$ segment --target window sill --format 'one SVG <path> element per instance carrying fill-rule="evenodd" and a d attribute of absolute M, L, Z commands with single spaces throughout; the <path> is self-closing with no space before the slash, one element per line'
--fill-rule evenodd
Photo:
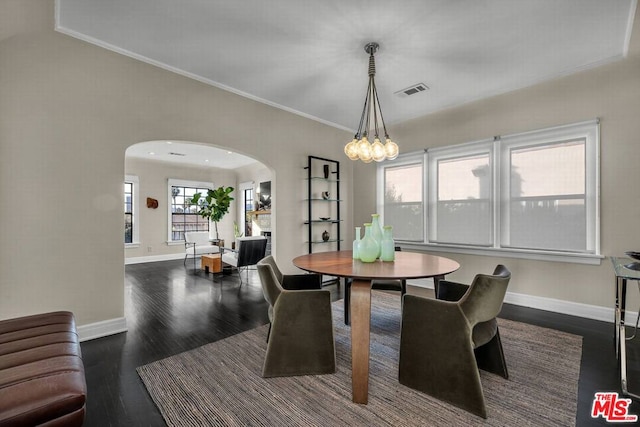
<path fill-rule="evenodd" d="M 438 245 L 413 242 L 404 242 L 396 239 L 396 243 L 403 248 L 423 251 L 453 253 L 511 258 L 570 263 L 594 265 L 600 265 L 605 256 L 596 254 L 583 254 L 559 252 L 508 249 L 494 248 L 478 248 L 450 245 Z"/>
<path fill-rule="evenodd" d="M 170 246 L 179 246 L 177 245 L 183 246 L 185 245 L 185 241 L 184 240 L 181 240 L 177 241 L 167 241 L 167 245 Z"/>
<path fill-rule="evenodd" d="M 125 249 L 135 248 L 139 248 L 141 244 L 139 243 L 141 242 L 135 242 L 131 243 L 125 243 Z"/>

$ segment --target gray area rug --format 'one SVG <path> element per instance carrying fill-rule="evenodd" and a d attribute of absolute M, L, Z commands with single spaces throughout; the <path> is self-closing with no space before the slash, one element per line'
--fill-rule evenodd
<path fill-rule="evenodd" d="M 499 318 L 499 325 L 510 376 L 509 380 L 481 371 L 481 375 L 488 412 L 488 420 L 483 419 L 399 384 L 397 379 L 400 324 L 400 299 L 398 295 L 374 291 L 372 298 L 371 349 L 369 405 L 354 404 L 351 400 L 350 329 L 344 325 L 342 301 L 334 302 L 333 307 L 338 371 L 333 375 L 273 378 L 265 379 L 260 376 L 266 345 L 267 325 L 138 368 L 139 374 L 168 425 L 173 426 L 458 426 L 466 425 L 513 426 L 574 426 L 582 345 L 582 337 Z"/>

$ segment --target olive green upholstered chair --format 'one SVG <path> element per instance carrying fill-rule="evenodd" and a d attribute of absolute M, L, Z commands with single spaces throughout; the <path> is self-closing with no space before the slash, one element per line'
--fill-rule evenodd
<path fill-rule="evenodd" d="M 265 298 L 270 305 L 269 314 L 271 323 L 262 375 L 266 377 L 312 375 L 335 373 L 336 369 L 335 345 L 331 305 L 330 291 L 319 289 L 289 290 L 283 288 L 273 268 L 275 261 L 269 256 L 258 262 L 257 267 Z"/>
<path fill-rule="evenodd" d="M 440 281 L 438 296 L 457 300 L 432 299 L 408 294 L 404 295 L 399 364 L 399 379 L 400 383 L 452 404 L 484 418 L 488 417 L 478 367 L 488 366 L 491 372 L 507 377 L 507 372 L 495 318 L 500 312 L 511 274 L 505 266 L 498 265 L 492 275 L 477 274 L 469 287 L 452 282 Z M 486 350 L 488 361 L 477 363 L 474 349 L 482 348 Z M 463 295 L 458 299 L 463 288 Z"/>
<path fill-rule="evenodd" d="M 283 274 L 277 265 L 274 258 L 271 255 L 264 258 L 264 262 L 270 264 L 277 280 L 284 289 L 290 290 L 313 289 L 322 289 L 321 275 L 312 273 L 296 274 Z"/>

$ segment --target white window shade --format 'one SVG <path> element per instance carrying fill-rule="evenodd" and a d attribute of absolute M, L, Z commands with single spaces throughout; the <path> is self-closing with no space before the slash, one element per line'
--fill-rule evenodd
<path fill-rule="evenodd" d="M 379 188 L 383 189 L 383 193 L 378 197 L 383 199 L 382 218 L 385 225 L 391 225 L 393 229 L 393 235 L 395 239 L 406 241 L 415 241 L 420 242 L 424 241 L 424 224 L 425 224 L 423 199 L 424 195 L 424 167 L 423 154 L 410 156 L 393 161 L 385 162 L 379 170 Z"/>
<path fill-rule="evenodd" d="M 501 143 L 502 157 L 502 186 L 506 194 L 502 212 L 502 224 L 501 243 L 503 247 L 589 253 L 595 252 L 597 244 L 595 236 L 597 209 L 596 201 L 597 175 L 597 122 L 567 126 L 503 139 Z"/>
<path fill-rule="evenodd" d="M 492 149 L 488 143 L 474 144 L 473 149 L 469 146 L 438 150 L 429 154 L 430 213 L 429 230 L 429 241 L 437 243 L 460 244 L 478 246 L 489 246 L 493 244 L 493 217 L 494 189 Z"/>

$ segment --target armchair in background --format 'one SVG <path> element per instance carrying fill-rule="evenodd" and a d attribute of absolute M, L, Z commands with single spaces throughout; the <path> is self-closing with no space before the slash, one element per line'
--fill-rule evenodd
<path fill-rule="evenodd" d="M 209 232 L 205 231 L 200 232 L 185 232 L 185 256 L 183 264 L 186 266 L 186 262 L 189 257 L 194 258 L 194 270 L 196 270 L 196 258 L 204 254 L 220 253 L 220 249 L 218 246 L 212 245 L 209 239 Z"/>
<path fill-rule="evenodd" d="M 404 296 L 403 304 L 399 367 L 399 383 L 423 392 L 485 418 L 487 417 L 485 401 L 478 368 L 486 369 L 507 378 L 507 372 L 498 331 L 496 317 L 500 312 L 511 274 L 504 265 L 498 265 L 492 275 L 478 274 L 470 286 L 444 281 L 439 282 L 438 297 L 456 300 L 433 299 L 408 294 Z M 480 359 L 476 361 L 476 349 L 490 360 Z"/>
<path fill-rule="evenodd" d="M 221 259 L 223 263 L 231 266 L 237 269 L 240 279 L 240 283 L 242 286 L 242 277 L 241 270 L 247 270 L 247 281 L 248 279 L 248 271 L 249 267 L 257 264 L 266 254 L 267 238 L 263 236 L 249 236 L 247 237 L 241 237 L 237 239 L 236 250 L 224 248 Z"/>

